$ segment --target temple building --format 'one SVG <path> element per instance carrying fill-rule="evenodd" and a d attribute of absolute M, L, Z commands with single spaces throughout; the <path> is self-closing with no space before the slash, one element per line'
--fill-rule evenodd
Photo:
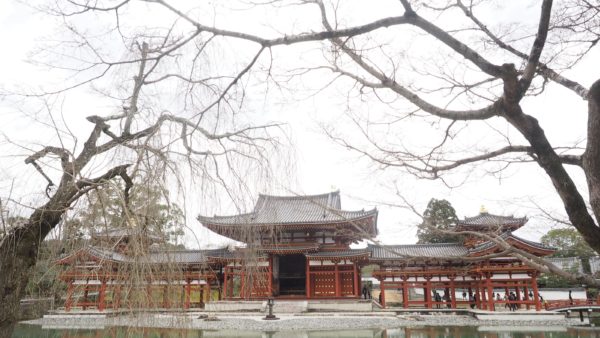
<path fill-rule="evenodd" d="M 211 285 L 218 285 L 218 277 L 216 272 L 220 267 L 219 263 L 209 261 L 208 255 L 220 256 L 225 249 L 207 250 L 165 250 L 160 236 L 144 232 L 139 232 L 123 229 L 112 229 L 92 236 L 91 244 L 59 259 L 56 263 L 67 267 L 60 275 L 60 279 L 67 283 L 65 310 L 69 311 L 74 308 L 86 310 L 92 308 L 102 311 L 106 309 L 167 308 L 199 308 L 212 298 Z M 219 299 L 217 294 L 213 299 Z"/>
<path fill-rule="evenodd" d="M 360 268 L 369 261 L 370 251 L 363 249 L 350 249 L 350 243 L 357 243 L 365 238 L 374 238 L 377 234 L 377 210 L 342 211 L 340 195 L 338 191 L 327 194 L 308 196 L 276 196 L 260 195 L 252 212 L 233 216 L 198 217 L 199 221 L 207 228 L 219 234 L 247 244 L 241 251 L 247 254 L 228 257 L 224 262 L 223 299 L 265 297 L 271 296 L 293 298 L 360 298 Z"/>
<path fill-rule="evenodd" d="M 361 299 L 363 286 L 360 270 L 367 265 L 375 265 L 372 275 L 380 281 L 380 294 L 377 304 L 381 306 L 422 307 L 474 307 L 490 310 L 507 302 L 539 310 L 541 306 L 537 288 L 538 271 L 514 256 L 513 249 L 540 257 L 553 253 L 554 249 L 518 237 L 511 232 L 526 224 L 527 219 L 492 215 L 484 211 L 476 216 L 459 221 L 454 230 L 465 234 L 463 243 L 402 245 L 369 244 L 365 249 L 349 247 L 366 239 L 373 241 L 377 234 L 377 209 L 350 211 L 342 209 L 340 193 L 336 191 L 327 194 L 304 196 L 281 196 L 259 195 L 254 208 L 248 213 L 226 216 L 198 216 L 199 223 L 212 231 L 241 243 L 237 248 L 208 250 L 168 250 L 161 246 L 158 237 L 146 234 L 142 236 L 121 230 L 109 231 L 99 237 L 105 238 L 60 259 L 59 263 L 68 267 L 60 276 L 68 285 L 66 309 L 79 308 L 111 309 L 148 307 L 186 309 L 203 306 L 207 302 L 234 300 L 258 300 L 270 297 L 293 300 L 346 299 Z M 507 301 L 499 293 L 514 294 L 514 300 Z M 391 293 L 396 294 L 392 302 Z"/>
<path fill-rule="evenodd" d="M 455 308 L 461 306 L 469 306 L 493 311 L 495 306 L 510 303 L 540 310 L 541 306 L 537 283 L 538 271 L 513 255 L 513 250 L 519 250 L 537 257 L 551 255 L 555 249 L 516 236 L 511 232 L 525 225 L 528 219 L 493 215 L 483 210 L 479 215 L 458 221 L 455 231 L 468 233 L 462 243 L 423 244 L 387 246 L 368 246 L 371 253 L 370 262 L 377 264 L 380 268 L 373 273 L 380 280 L 381 304 L 386 307 L 386 290 L 400 290 L 402 294 L 401 306 L 405 308 L 414 307 L 442 307 Z M 411 289 L 422 289 L 423 298 L 411 299 Z M 503 296 L 514 293 L 515 300 L 510 301 Z"/>

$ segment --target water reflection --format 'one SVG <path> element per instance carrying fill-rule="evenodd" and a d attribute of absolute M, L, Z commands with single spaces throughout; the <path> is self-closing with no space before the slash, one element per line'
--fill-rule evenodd
<path fill-rule="evenodd" d="M 19 324 L 13 334 L 13 338 L 103 338 L 107 337 L 130 338 L 198 338 L 216 337 L 229 338 L 327 338 L 431 338 L 471 337 L 486 338 L 555 338 L 578 337 L 600 337 L 600 330 L 591 328 L 539 327 L 487 327 L 483 326 L 477 327 L 409 327 L 382 330 L 378 329 L 319 331 L 287 331 L 267 332 L 222 330 L 218 331 L 205 331 L 181 329 L 139 328 L 115 327 L 100 329 L 45 329 L 40 326 Z"/>

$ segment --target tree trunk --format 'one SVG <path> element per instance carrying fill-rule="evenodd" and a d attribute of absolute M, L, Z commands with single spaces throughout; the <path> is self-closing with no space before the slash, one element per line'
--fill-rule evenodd
<path fill-rule="evenodd" d="M 0 255 L 2 259 L 0 262 L 0 338 L 11 337 L 14 327 L 19 318 L 20 310 L 20 300 L 24 295 L 25 291 L 31 271 L 36 262 L 37 252 L 40 241 L 39 237 L 33 227 L 29 223 L 26 227 L 12 232 L 4 239 L 0 245 Z"/>
<path fill-rule="evenodd" d="M 516 101 L 507 100 L 503 107 L 504 116 L 529 142 L 536 156 L 537 163 L 543 168 L 551 180 L 564 205 L 567 214 L 571 223 L 582 235 L 585 240 L 596 252 L 600 253 L 600 229 L 597 225 L 595 220 L 589 212 L 584 199 L 577 187 L 563 166 L 562 162 L 545 135 L 544 131 L 535 118 L 524 113 Z M 589 174 L 584 166 L 584 170 L 590 186 L 590 193 L 600 194 L 600 158 L 590 154 L 589 159 L 591 172 Z M 589 123 L 596 123 L 600 125 L 600 119 L 596 111 L 595 121 L 591 116 L 588 123 L 590 129 L 595 129 Z M 509 81 L 505 86 L 505 93 L 512 93 Z M 589 134 L 600 133 L 600 128 L 594 130 L 590 130 Z M 590 181 L 590 175 L 595 171 L 597 175 Z M 588 143 L 599 143 L 593 137 Z M 590 102 L 590 110 L 594 109 L 594 104 Z M 596 195 L 597 199 L 596 203 L 600 202 L 600 197 Z M 597 87 L 596 92 L 600 91 Z"/>
<path fill-rule="evenodd" d="M 39 246 L 46 236 L 59 222 L 63 214 L 68 209 L 68 202 L 75 194 L 77 190 L 67 186 L 61 185 L 54 196 L 41 208 L 35 210 L 26 224 L 10 229 L 8 234 L 0 241 L 0 338 L 9 338 L 19 318 L 20 308 L 20 300 L 24 297 L 27 284 L 32 270 L 37 260 Z"/>
<path fill-rule="evenodd" d="M 600 218 L 600 79 L 594 83 L 590 89 L 588 97 L 588 135 L 586 149 L 583 158 L 582 164 L 586 177 L 589 193 L 590 204 L 598 222 Z"/>

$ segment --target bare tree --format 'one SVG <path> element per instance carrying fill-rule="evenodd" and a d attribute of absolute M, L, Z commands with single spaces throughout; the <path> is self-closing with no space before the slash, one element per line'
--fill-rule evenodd
<path fill-rule="evenodd" d="M 554 6 L 552 1 L 539 1 L 539 18 L 533 26 L 526 22 L 487 24 L 477 15 L 478 11 L 489 14 L 498 8 L 483 2 L 448 1 L 441 7 L 438 2 L 414 2 L 402 0 L 396 3 L 398 15 L 378 18 L 366 24 L 352 26 L 352 10 L 342 4 L 315 0 L 299 2 L 317 8 L 325 33 L 318 33 L 331 43 L 324 52 L 328 62 L 312 68 L 311 71 L 328 70 L 351 83 L 349 97 L 356 96 L 369 105 L 379 100 L 386 108 L 379 120 L 372 114 L 352 112 L 352 120 L 368 145 L 358 142 L 354 132 L 352 137 L 338 136 L 332 128 L 324 130 L 334 141 L 368 158 L 385 170 L 399 168 L 420 178 L 444 180 L 445 174 L 468 165 L 484 165 L 491 162 L 502 164 L 493 171 L 501 172 L 512 164 L 535 162 L 549 178 L 562 202 L 569 220 L 596 252 L 600 252 L 600 230 L 598 223 L 600 194 L 599 141 L 598 130 L 600 118 L 600 80 L 589 88 L 561 73 L 574 67 L 595 47 L 600 39 L 599 3 L 584 1 L 566 1 Z M 585 140 L 568 144 L 553 144 L 532 112 L 526 113 L 524 104 L 533 97 L 545 95 L 549 85 L 561 86 L 568 93 L 588 102 L 587 121 L 587 136 Z M 514 249 L 498 236 L 482 235 L 538 269 L 595 285 L 595 281 L 588 277 L 569 274 L 540 259 Z M 421 135 L 410 143 L 399 131 L 412 120 L 438 126 L 442 135 L 432 142 Z M 469 130 L 495 130 L 501 137 L 493 142 L 495 148 L 484 148 L 476 143 L 467 143 L 468 151 L 453 149 L 452 144 L 469 138 Z M 566 166 L 574 166 L 582 171 L 588 186 L 578 186 Z M 297 36 L 310 37 L 315 33 L 304 33 Z M 297 42 L 295 36 L 288 36 L 289 42 Z M 277 1 L 278 6 L 291 2 Z M 483 128 L 494 122 L 494 128 Z M 308 69 L 302 69 L 297 74 L 304 74 Z M 410 148 L 406 143 L 419 144 Z"/>
<path fill-rule="evenodd" d="M 539 8 L 539 19 L 533 32 L 520 26 L 521 32 L 494 30 L 477 17 L 476 10 L 484 4 L 476 2 L 448 1 L 443 7 L 435 7 L 428 2 L 416 4 L 401 0 L 401 16 L 381 19 L 381 27 L 398 26 L 413 26 L 426 39 L 440 46 L 444 63 L 433 71 L 424 66 L 403 65 L 402 53 L 409 54 L 413 52 L 402 46 L 373 42 L 378 37 L 373 34 L 363 39 L 330 39 L 334 50 L 329 69 L 354 81 L 361 92 L 370 92 L 382 101 L 394 95 L 402 98 L 410 104 L 406 110 L 394 110 L 391 103 L 385 128 L 392 130 L 411 119 L 424 119 L 445 125 L 440 140 L 424 150 L 389 144 L 371 127 L 378 122 L 364 118 L 356 123 L 370 146 L 364 147 L 353 140 L 328 133 L 332 138 L 344 146 L 359 152 L 385 168 L 402 168 L 418 177 L 442 179 L 444 174 L 465 165 L 502 160 L 505 164 L 535 162 L 546 173 L 563 203 L 570 221 L 596 251 L 600 253 L 600 229 L 597 221 L 600 210 L 599 177 L 598 158 L 600 146 L 598 132 L 600 95 L 600 81 L 588 88 L 560 74 L 560 70 L 572 68 L 596 45 L 600 37 L 600 27 L 597 15 L 600 5 L 594 2 L 580 1 L 568 1 L 553 7 L 552 1 L 542 1 Z M 548 84 L 558 84 L 588 103 L 587 139 L 583 144 L 553 145 L 536 118 L 524 111 L 523 104 L 529 97 L 542 94 Z M 503 134 L 504 142 L 495 149 L 480 152 L 462 158 L 448 151 L 449 146 L 466 123 L 477 120 L 479 124 L 500 117 L 521 136 Z M 340 23 L 331 20 L 340 17 L 333 7 L 328 7 L 321 1 L 314 1 L 320 10 L 323 26 L 330 32 L 335 32 Z M 564 165 L 577 166 L 586 177 L 587 187 L 577 186 Z M 445 28 L 435 22 L 450 24 L 460 22 L 452 28 Z M 586 188 L 590 191 L 588 196 L 584 196 Z M 407 68 L 413 73 L 405 75 Z M 475 143 L 471 149 L 479 149 Z M 463 41 L 477 41 L 470 44 Z"/>
<path fill-rule="evenodd" d="M 368 158 L 385 170 L 399 168 L 420 178 L 445 180 L 445 175 L 469 164 L 483 167 L 490 162 L 501 163 L 494 170 L 502 173 L 510 164 L 534 162 L 545 172 L 562 201 L 569 220 L 596 252 L 600 252 L 599 203 L 599 143 L 598 131 L 600 99 L 600 80 L 589 88 L 561 74 L 562 70 L 571 68 L 586 56 L 600 39 L 600 27 L 597 15 L 600 4 L 581 1 L 570 1 L 553 6 L 552 1 L 541 1 L 538 21 L 534 31 L 520 26 L 521 32 L 497 26 L 494 30 L 476 15 L 477 10 L 486 4 L 473 1 L 468 3 L 458 0 L 446 2 L 441 8 L 428 2 L 413 4 L 408 1 L 400 1 L 403 12 L 401 16 L 387 19 L 417 28 L 422 38 L 439 45 L 442 60 L 431 57 L 424 62 L 434 64 L 403 63 L 412 60 L 402 56 L 414 52 L 397 45 L 387 46 L 373 35 L 361 39 L 330 39 L 334 52 L 327 67 L 334 72 L 352 80 L 363 97 L 368 93 L 390 107 L 380 120 L 355 114 L 352 119 L 366 141 L 366 146 L 354 139 L 337 135 L 332 130 L 325 130 L 331 138 L 343 146 L 353 150 Z M 544 95 L 547 86 L 557 84 L 588 103 L 587 138 L 582 144 L 552 144 L 538 120 L 525 110 L 523 104 L 532 96 Z M 432 142 L 423 139 L 419 147 L 410 147 L 399 137 L 389 141 L 382 130 L 392 131 L 408 124 L 410 120 L 423 120 L 439 126 L 442 135 Z M 504 250 L 543 272 L 550 272 L 575 281 L 597 285 L 593 278 L 566 272 L 543 260 L 511 247 L 501 237 L 467 232 L 462 234 L 483 237 L 498 244 Z M 452 143 L 459 143 L 475 129 L 486 129 L 483 124 L 498 118 L 504 120 L 507 127 L 500 125 L 499 130 L 513 129 L 520 135 L 502 132 L 500 143 L 496 142 L 496 148 L 484 148 L 472 142 L 468 151 L 456 151 Z M 341 17 L 334 7 L 327 7 L 322 1 L 315 1 L 320 10 L 323 27 L 332 32 L 339 24 L 330 20 Z M 586 188 L 577 185 L 565 165 L 580 168 L 588 182 Z M 395 109 L 397 96 L 410 104 L 403 109 Z M 443 23 L 453 28 L 443 28 Z"/>
<path fill-rule="evenodd" d="M 368 145 L 361 145 L 355 137 L 340 137 L 331 130 L 325 130 L 334 141 L 365 156 L 384 169 L 399 168 L 420 178 L 443 179 L 445 174 L 467 165 L 484 165 L 490 162 L 503 163 L 496 171 L 501 171 L 513 163 L 536 163 L 549 178 L 562 202 L 570 222 L 596 251 L 600 253 L 600 229 L 597 222 L 600 211 L 600 133 L 600 81 L 589 88 L 561 73 L 574 67 L 591 52 L 600 39 L 600 3 L 575 0 L 555 4 L 550 0 L 539 1 L 537 22 L 485 23 L 477 13 L 486 13 L 489 18 L 498 8 L 486 2 L 450 0 L 441 5 L 432 1 L 413 2 L 404 0 L 389 4 L 385 14 L 396 11 L 398 15 L 384 16 L 366 23 L 353 24 L 362 18 L 351 5 L 314 0 L 300 1 L 270 1 L 265 4 L 281 6 L 296 4 L 312 6 L 320 17 L 321 27 L 315 27 L 302 34 L 286 35 L 289 44 L 319 39 L 330 41 L 323 52 L 327 62 L 298 72 L 328 70 L 351 83 L 349 98 L 354 94 L 369 104 L 379 101 L 387 106 L 380 121 L 371 114 L 353 113 L 353 121 Z M 553 144 L 540 123 L 523 105 L 533 97 L 543 96 L 550 85 L 560 86 L 568 93 L 588 102 L 587 119 L 587 136 L 585 140 L 568 144 Z M 412 120 L 436 125 L 442 132 L 441 137 L 432 142 L 421 137 L 411 143 L 419 145 L 411 148 L 399 131 Z M 452 148 L 453 141 L 469 139 L 469 132 L 478 129 L 497 131 L 501 136 L 492 143 L 496 148 L 484 148 L 475 143 L 468 144 L 470 155 Z M 578 186 L 565 166 L 574 166 L 582 171 L 588 186 Z M 252 37 L 238 36 L 264 45 L 265 41 Z M 492 123 L 499 124 L 502 131 L 484 126 Z M 545 263 L 539 259 L 536 264 L 541 268 Z"/>

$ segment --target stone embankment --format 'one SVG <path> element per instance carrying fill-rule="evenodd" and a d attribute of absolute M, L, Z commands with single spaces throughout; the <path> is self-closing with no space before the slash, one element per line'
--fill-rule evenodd
<path fill-rule="evenodd" d="M 440 314 L 422 315 L 409 313 L 398 315 L 394 313 L 378 313 L 350 314 L 320 313 L 301 315 L 281 315 L 279 320 L 270 321 L 262 320 L 262 316 L 254 314 L 220 314 L 216 316 L 210 313 L 181 315 L 175 314 L 151 314 L 132 316 L 101 317 L 97 316 L 46 316 L 45 318 L 27 322 L 33 324 L 40 324 L 47 328 L 99 328 L 111 326 L 125 326 L 175 328 L 186 328 L 204 330 L 236 330 L 259 331 L 310 330 L 340 330 L 411 327 L 422 326 L 476 326 L 513 327 L 517 326 L 528 327 L 562 327 L 580 325 L 579 320 L 560 317 L 553 319 L 519 319 L 519 316 L 514 316 L 509 320 L 480 320 L 469 315 L 452 315 Z"/>

